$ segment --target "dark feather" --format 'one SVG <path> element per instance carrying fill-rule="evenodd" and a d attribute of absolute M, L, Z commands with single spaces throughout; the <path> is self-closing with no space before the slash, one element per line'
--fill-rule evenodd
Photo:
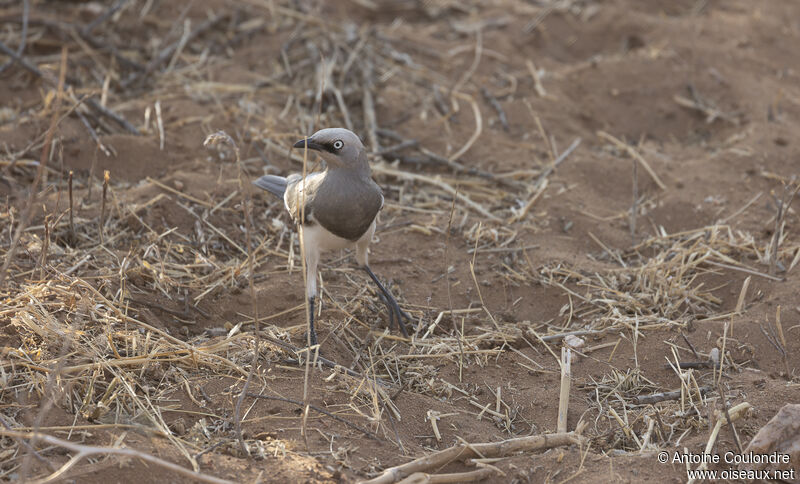
<path fill-rule="evenodd" d="M 283 198 L 287 185 L 287 181 L 284 177 L 272 175 L 265 175 L 252 182 L 254 185 L 273 194 L 278 197 Z"/>

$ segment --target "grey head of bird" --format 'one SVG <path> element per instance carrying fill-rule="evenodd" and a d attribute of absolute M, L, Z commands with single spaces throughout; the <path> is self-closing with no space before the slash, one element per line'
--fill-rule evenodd
<path fill-rule="evenodd" d="M 311 136 L 299 141 L 294 144 L 294 148 L 313 150 L 317 151 L 324 160 L 332 167 L 363 169 L 368 167 L 365 147 L 358 136 L 350 130 L 343 128 L 326 128 L 318 131 Z"/>

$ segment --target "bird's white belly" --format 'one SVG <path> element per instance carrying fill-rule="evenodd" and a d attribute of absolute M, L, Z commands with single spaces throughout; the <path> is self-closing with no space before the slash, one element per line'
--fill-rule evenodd
<path fill-rule="evenodd" d="M 374 234 L 376 225 L 374 220 L 366 233 L 357 241 L 351 241 L 337 236 L 324 228 L 318 223 L 301 226 L 305 255 L 307 275 L 307 298 L 317 297 L 317 267 L 322 253 L 331 250 L 356 247 L 356 259 L 361 267 L 367 264 L 367 247 L 369 242 Z"/>
<path fill-rule="evenodd" d="M 352 247 L 357 243 L 352 241 L 339 237 L 325 229 L 320 224 L 316 223 L 311 225 L 307 225 L 303 227 L 303 237 L 306 251 L 316 249 L 317 252 L 321 252 Z"/>

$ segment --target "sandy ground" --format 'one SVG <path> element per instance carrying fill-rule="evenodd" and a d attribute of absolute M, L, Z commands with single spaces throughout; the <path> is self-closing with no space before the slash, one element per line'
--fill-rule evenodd
<path fill-rule="evenodd" d="M 724 403 L 753 405 L 735 425 L 742 446 L 785 404 L 798 401 L 798 217 L 792 208 L 781 218 L 777 264 L 770 265 L 779 201 L 788 198 L 800 158 L 800 4 L 790 0 L 498 2 L 289 2 L 198 0 L 187 5 L 133 0 L 90 32 L 98 46 L 63 26 L 86 26 L 114 3 L 31 1 L 26 57 L 48 76 L 58 77 L 62 45 L 68 46 L 68 84 L 59 112 L 54 86 L 16 64 L 0 74 L 0 212 L 3 261 L 8 258 L 55 112 L 56 129 L 35 205 L 0 291 L 0 346 L 2 353 L 0 412 L 8 426 L 89 444 L 133 448 L 209 475 L 241 482 L 351 482 L 463 441 L 488 442 L 557 431 L 562 339 L 541 336 L 592 330 L 573 365 L 567 428 L 585 424 L 585 444 L 502 458 L 488 482 L 683 482 L 685 465 L 657 463 L 658 450 L 703 450 Z M 373 435 L 311 410 L 304 427 L 301 407 L 288 401 L 244 399 L 242 431 L 250 456 L 236 442 L 234 408 L 253 360 L 255 310 L 264 336 L 304 346 L 303 278 L 294 229 L 280 202 L 250 188 L 249 181 L 264 173 L 287 174 L 303 168 L 288 156 L 291 143 L 321 127 L 349 124 L 369 143 L 386 148 L 406 139 L 417 143 L 373 159 L 376 178 L 387 200 L 371 252 L 371 264 L 415 321 L 413 342 L 387 330 L 387 312 L 348 251 L 329 255 L 322 270 L 323 302 L 318 324 L 322 356 L 369 378 L 349 377 L 329 368 L 311 369 L 307 387 L 309 401 Z M 263 339 L 249 392 L 298 401 L 304 398 L 304 369 L 292 352 Z M 64 478 L 82 482 L 193 481 L 134 458 L 102 456 L 78 463 Z M 691 385 L 710 387 L 705 397 L 636 405 L 634 396 L 681 389 L 681 379 L 669 363 L 703 361 L 715 347 L 726 355 L 719 386 L 709 367 L 680 372 Z M 8 436 L 0 438 L 0 479 L 53 472 Z M 133 124 L 138 136 L 104 116 L 86 115 L 108 155 L 69 108 L 90 94 Z M 0 42 L 17 49 L 23 8 L 2 1 Z M 223 128 L 242 152 L 238 164 L 230 150 L 203 148 L 204 136 Z M 73 453 L 39 443 L 42 461 L 62 466 Z M 736 449 L 736 438 L 726 425 L 713 448 L 719 452 Z M 69 232 L 68 172 L 73 171 L 75 230 Z M 248 285 L 247 254 L 255 254 L 255 309 Z M 251 246 L 247 246 L 244 200 L 252 200 Z M 427 472 L 468 472 L 475 467 L 454 464 Z M 180 341 L 212 355 L 187 358 Z M 188 39 L 186 33 L 221 15 L 208 29 Z M 108 44 L 140 67 L 131 67 L 105 49 Z M 176 45 L 161 64 L 148 64 L 170 44 Z M 373 99 L 376 124 L 369 121 L 365 88 Z M 103 174 L 111 176 L 103 209 Z"/>

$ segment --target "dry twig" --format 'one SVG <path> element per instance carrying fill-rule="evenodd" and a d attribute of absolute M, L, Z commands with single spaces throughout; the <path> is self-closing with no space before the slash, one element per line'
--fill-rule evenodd
<path fill-rule="evenodd" d="M 477 456 L 485 458 L 496 457 L 503 457 L 520 452 L 527 452 L 583 443 L 579 428 L 576 432 L 539 435 L 516 438 L 494 443 L 459 444 L 444 450 L 427 455 L 405 464 L 387 469 L 378 477 L 365 481 L 364 484 L 388 484 L 397 482 L 415 473 L 440 468 L 455 460 L 464 460 Z"/>

